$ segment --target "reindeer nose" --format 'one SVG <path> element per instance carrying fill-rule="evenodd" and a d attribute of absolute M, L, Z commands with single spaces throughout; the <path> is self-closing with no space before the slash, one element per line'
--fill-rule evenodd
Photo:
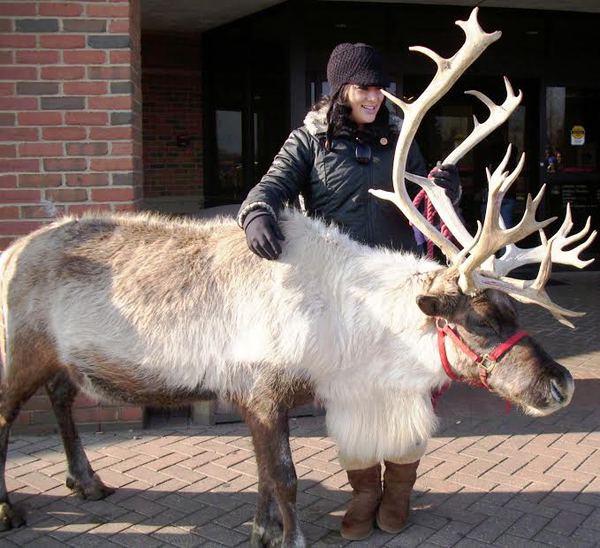
<path fill-rule="evenodd" d="M 567 405 L 570 401 L 572 397 L 574 389 L 574 382 L 572 377 L 568 371 L 565 371 L 564 375 L 560 378 L 554 378 L 550 380 L 550 394 L 554 401 L 561 405 Z"/>
<path fill-rule="evenodd" d="M 566 400 L 565 395 L 561 392 L 561 388 L 558 383 L 555 379 L 552 379 L 550 383 L 551 384 L 550 389 L 551 395 L 553 399 L 557 402 L 561 404 Z"/>

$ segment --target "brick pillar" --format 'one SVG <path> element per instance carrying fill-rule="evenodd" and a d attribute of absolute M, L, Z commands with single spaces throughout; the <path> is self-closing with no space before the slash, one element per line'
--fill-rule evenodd
<path fill-rule="evenodd" d="M 87 209 L 118 210 L 136 209 L 142 198 L 141 103 L 140 66 L 140 0 L 101 2 L 22 1 L 0 3 L 0 250 L 15 237 L 24 234 L 64 213 L 79 213 Z"/>
<path fill-rule="evenodd" d="M 0 3 L 0 249 L 4 249 L 15 237 L 27 233 L 63 213 L 79 213 L 88 209 L 119 211 L 135 209 L 142 200 L 140 5 L 139 0 L 62 2 L 21 0 Z M 142 424 L 143 409 L 139 407 L 102 405 L 79 395 L 74 410 L 75 419 L 85 427 L 96 430 L 118 427 L 138 427 Z M 55 424 L 45 394 L 41 391 L 25 405 L 17 421 L 17 429 L 29 431 L 45 431 L 53 429 Z"/>

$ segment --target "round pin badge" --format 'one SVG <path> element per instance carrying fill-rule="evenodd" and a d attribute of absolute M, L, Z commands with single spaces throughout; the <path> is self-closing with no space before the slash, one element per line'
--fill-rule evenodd
<path fill-rule="evenodd" d="M 384 137 L 383 136 L 380 140 L 380 144 L 384 146 L 388 144 L 388 139 Z"/>

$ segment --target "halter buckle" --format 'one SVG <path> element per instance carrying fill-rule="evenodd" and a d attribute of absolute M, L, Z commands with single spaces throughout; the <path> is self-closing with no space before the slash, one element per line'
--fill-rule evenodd
<path fill-rule="evenodd" d="M 487 374 L 490 374 L 494 368 L 495 368 L 498 363 L 497 361 L 490 358 L 488 354 L 484 354 L 481 358 L 481 360 L 478 365 L 483 369 L 485 370 Z"/>

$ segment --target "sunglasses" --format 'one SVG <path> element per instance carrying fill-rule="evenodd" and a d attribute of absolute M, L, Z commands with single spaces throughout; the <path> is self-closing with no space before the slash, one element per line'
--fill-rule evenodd
<path fill-rule="evenodd" d="M 358 163 L 363 164 L 367 164 L 371 161 L 372 157 L 372 152 L 371 148 L 368 144 L 361 142 L 357 142 L 355 150 L 355 157 Z"/>

